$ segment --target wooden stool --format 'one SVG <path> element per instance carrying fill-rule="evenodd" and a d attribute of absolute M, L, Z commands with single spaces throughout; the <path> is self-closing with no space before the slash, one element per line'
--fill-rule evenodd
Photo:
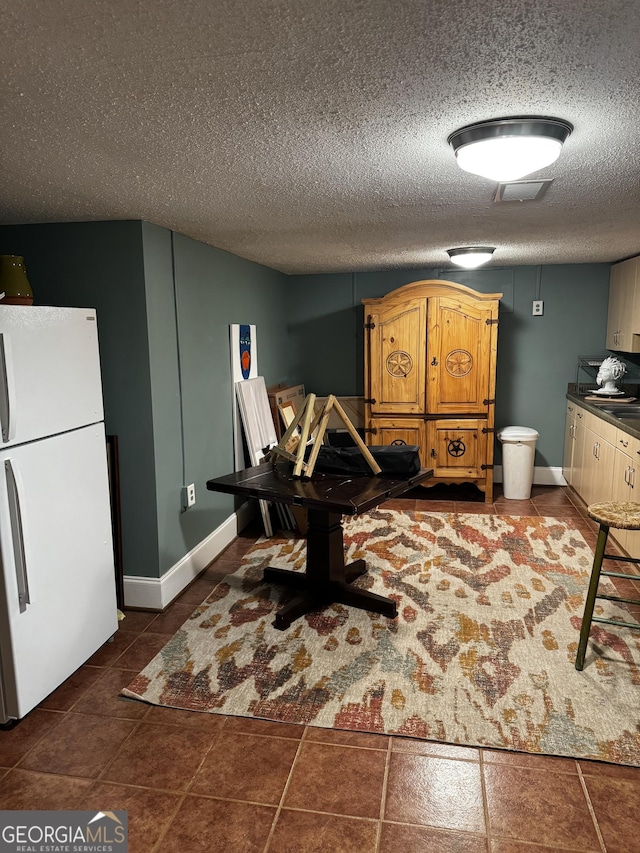
<path fill-rule="evenodd" d="M 587 597 L 582 622 L 578 650 L 575 663 L 576 670 L 583 670 L 586 649 L 592 621 L 635 629 L 640 629 L 640 623 L 634 623 L 593 616 L 595 601 L 599 598 L 617 602 L 640 605 L 640 599 L 632 599 L 613 595 L 597 593 L 600 576 L 626 579 L 640 582 L 640 575 L 605 571 L 601 570 L 604 558 L 627 563 L 640 564 L 640 559 L 607 555 L 605 551 L 610 528 L 633 530 L 640 530 L 640 502 L 616 502 L 612 501 L 589 505 L 587 509 L 588 515 L 600 525 Z"/>

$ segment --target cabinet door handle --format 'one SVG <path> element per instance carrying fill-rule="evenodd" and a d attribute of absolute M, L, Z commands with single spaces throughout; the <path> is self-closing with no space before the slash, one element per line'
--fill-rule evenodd
<path fill-rule="evenodd" d="M 622 446 L 626 448 L 628 445 L 628 440 L 624 440 L 620 439 L 620 444 L 621 442 Z"/>
<path fill-rule="evenodd" d="M 583 414 L 582 412 L 578 412 L 577 415 L 577 417 L 581 419 L 583 418 Z"/>
<path fill-rule="evenodd" d="M 630 466 L 629 471 L 629 485 L 632 490 L 634 488 L 635 474 L 635 469 Z"/>

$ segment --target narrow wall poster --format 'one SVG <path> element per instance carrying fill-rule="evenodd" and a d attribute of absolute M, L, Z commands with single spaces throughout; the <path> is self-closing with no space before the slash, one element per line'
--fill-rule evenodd
<path fill-rule="evenodd" d="M 257 359 L 257 345 L 256 326 L 247 324 L 231 324 L 230 329 L 230 345 L 231 367 L 233 426 L 234 463 L 234 470 L 239 471 L 246 467 L 243 442 L 242 426 L 235 388 L 236 383 L 244 380 L 256 378 L 258 374 Z"/>

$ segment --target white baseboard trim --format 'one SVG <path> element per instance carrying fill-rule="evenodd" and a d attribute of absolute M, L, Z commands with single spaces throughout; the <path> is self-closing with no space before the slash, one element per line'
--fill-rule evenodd
<path fill-rule="evenodd" d="M 123 579 L 125 607 L 161 611 L 169 605 L 233 540 L 242 529 L 252 520 L 256 513 L 255 501 L 245 503 L 206 538 L 185 555 L 160 578 L 149 578 L 125 575 Z"/>
<path fill-rule="evenodd" d="M 558 467 L 534 467 L 533 484 L 538 485 L 563 486 L 567 486 L 567 483 L 562 474 L 562 466 Z M 499 483 L 503 482 L 502 466 L 495 466 L 494 471 L 494 482 Z"/>

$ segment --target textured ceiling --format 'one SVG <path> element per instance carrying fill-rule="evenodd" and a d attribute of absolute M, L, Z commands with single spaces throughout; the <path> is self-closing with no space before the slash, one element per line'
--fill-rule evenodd
<path fill-rule="evenodd" d="M 450 265 L 445 249 L 466 244 L 496 245 L 493 266 L 612 261 L 640 253 L 640 1 L 629 0 L 179 0 L 0 0 L 2 100 L 0 168 L 0 224 L 141 218 L 290 274 Z M 557 163 L 534 176 L 555 179 L 541 201 L 494 204 L 495 184 L 460 171 L 447 141 L 448 134 L 467 123 L 512 115 L 547 115 L 566 119 L 575 126 Z"/>

